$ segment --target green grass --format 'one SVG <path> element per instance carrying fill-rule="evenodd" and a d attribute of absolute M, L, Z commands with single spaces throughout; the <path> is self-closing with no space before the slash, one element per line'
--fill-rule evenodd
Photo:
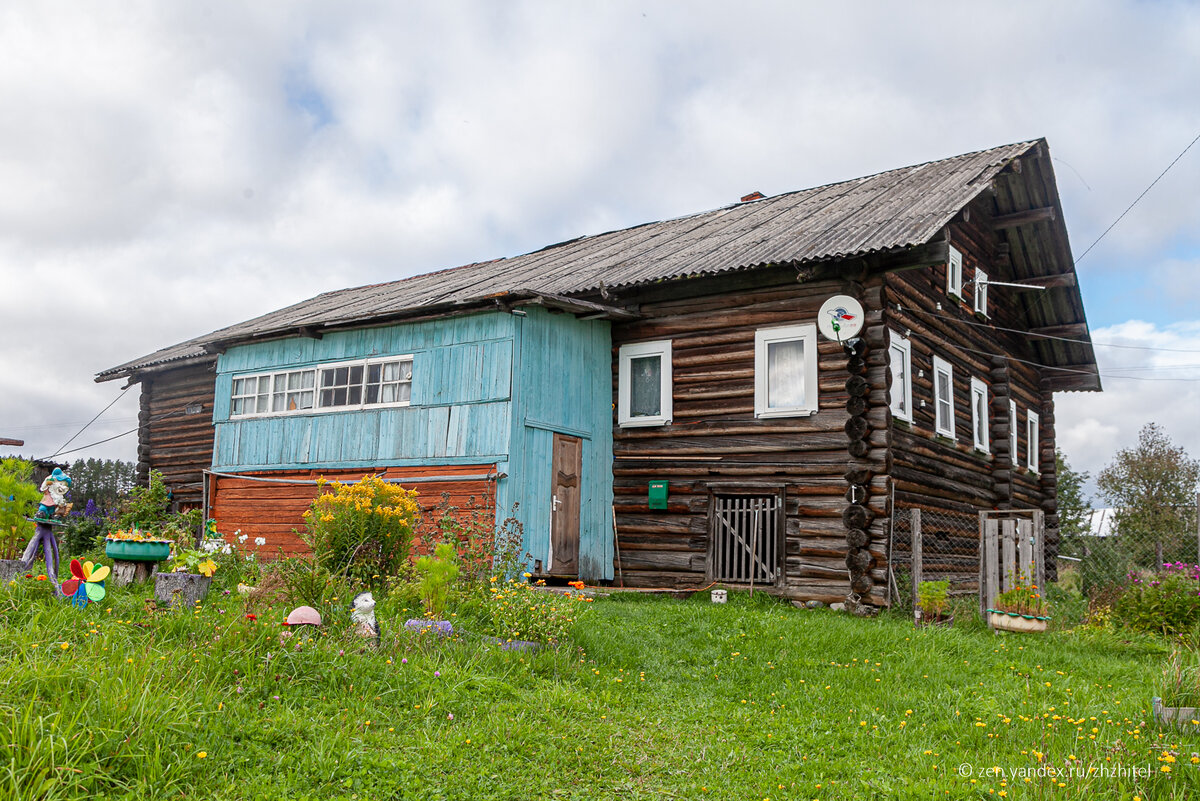
<path fill-rule="evenodd" d="M 1150 701 L 1168 646 L 1161 640 L 1076 630 L 1037 636 L 997 635 L 978 625 L 918 629 L 898 618 L 863 620 L 823 610 L 799 610 L 760 595 L 732 594 L 727 605 L 622 594 L 592 603 L 570 646 L 527 655 L 484 647 L 468 621 L 464 636 L 445 641 L 397 632 L 406 614 L 389 601 L 379 604 L 385 642 L 375 651 L 337 631 L 280 641 L 282 607 L 249 622 L 238 598 L 215 591 L 198 611 L 149 613 L 143 606 L 149 587 L 114 589 L 103 603 L 81 612 L 49 596 L 47 583 L 22 580 L 0 592 L 0 798 L 412 799 L 795 798 L 1186 798 L 1200 792 L 1200 768 L 1190 762 L 1200 736 L 1158 729 L 1148 722 Z M 1064 773 L 1056 781 L 1038 775 L 1050 767 Z M 997 766 L 1008 778 L 984 774 Z"/>

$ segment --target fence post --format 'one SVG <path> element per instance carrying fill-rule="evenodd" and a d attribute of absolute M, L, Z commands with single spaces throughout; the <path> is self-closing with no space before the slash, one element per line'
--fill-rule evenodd
<path fill-rule="evenodd" d="M 912 597 L 914 608 L 916 607 L 918 595 L 918 587 L 922 580 L 922 552 L 921 511 L 918 507 L 910 510 L 911 549 Z"/>
<path fill-rule="evenodd" d="M 1196 519 L 1197 541 L 1197 549 L 1198 547 L 1197 556 L 1197 564 L 1200 564 L 1200 492 L 1198 492 L 1196 496 Z"/>

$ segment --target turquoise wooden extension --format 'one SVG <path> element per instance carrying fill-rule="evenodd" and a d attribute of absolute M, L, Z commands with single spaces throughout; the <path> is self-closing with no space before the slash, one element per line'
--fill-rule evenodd
<path fill-rule="evenodd" d="M 521 316 L 500 311 L 329 333 L 320 339 L 295 337 L 232 347 L 218 358 L 214 416 L 216 430 L 213 469 L 219 472 L 342 469 L 494 463 L 507 477 L 497 481 L 496 517 L 498 522 L 513 514 L 522 524 L 531 568 L 592 580 L 613 578 L 611 337 L 608 320 L 584 320 L 532 306 Z M 232 417 L 230 407 L 235 377 L 317 368 L 324 363 L 391 356 L 412 356 L 411 398 L 408 405 Z"/>

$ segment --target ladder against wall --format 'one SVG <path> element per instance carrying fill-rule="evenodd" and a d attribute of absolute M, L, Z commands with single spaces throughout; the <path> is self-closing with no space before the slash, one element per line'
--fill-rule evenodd
<path fill-rule="evenodd" d="M 982 511 L 979 516 L 980 544 L 980 611 L 987 618 L 986 610 L 992 607 L 997 596 L 1018 583 L 1032 583 L 1044 589 L 1045 571 L 1044 536 L 1044 513 L 1040 510 Z"/>

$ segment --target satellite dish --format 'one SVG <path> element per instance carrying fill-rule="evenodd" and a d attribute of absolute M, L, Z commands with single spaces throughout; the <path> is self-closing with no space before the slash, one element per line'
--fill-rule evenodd
<path fill-rule="evenodd" d="M 864 326 L 865 316 L 861 303 L 854 298 L 846 295 L 836 295 L 826 300 L 818 312 L 817 326 L 822 335 L 832 341 L 845 342 L 858 336 Z"/>

